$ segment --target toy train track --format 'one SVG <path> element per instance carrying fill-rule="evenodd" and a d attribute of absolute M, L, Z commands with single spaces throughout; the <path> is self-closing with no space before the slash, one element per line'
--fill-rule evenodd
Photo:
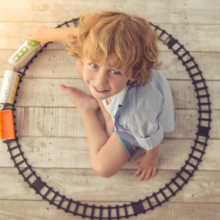
<path fill-rule="evenodd" d="M 83 218 L 98 219 L 115 219 L 128 218 L 152 210 L 166 202 L 187 184 L 189 179 L 192 177 L 199 164 L 202 160 L 202 157 L 205 152 L 209 135 L 211 119 L 211 112 L 209 96 L 206 84 L 201 72 L 193 57 L 190 54 L 181 44 L 164 30 L 163 30 L 151 23 L 150 24 L 158 34 L 160 40 L 164 43 L 168 41 L 167 47 L 175 53 L 184 66 L 185 66 L 197 94 L 196 98 L 198 99 L 199 116 L 198 121 L 198 129 L 192 150 L 188 158 L 185 162 L 185 164 L 171 181 L 150 196 L 148 196 L 143 200 L 141 200 L 127 204 L 106 207 L 102 206 L 91 205 L 70 199 L 56 191 L 45 182 L 42 181 L 40 177 L 36 175 L 36 173 L 28 163 L 22 151 L 15 133 L 15 139 L 4 140 L 8 147 L 8 150 L 15 165 L 19 172 L 19 175 L 22 175 L 24 179 L 35 192 L 41 196 L 43 200 L 47 200 L 51 205 L 55 205 L 57 208 L 73 214 L 75 216 L 77 215 Z M 14 69 L 20 76 L 19 83 L 20 84 L 25 73 L 29 66 L 37 56 L 36 54 L 22 72 Z M 14 104 L 4 104 L 3 110 L 11 110 L 15 119 L 15 101 Z M 78 19 L 74 19 L 57 26 L 58 28 L 65 26 L 69 27 L 69 24 L 73 22 L 76 27 L 78 23 Z M 13 153 L 18 150 L 18 154 Z M 19 94 L 17 89 L 16 96 Z M 187 170 L 186 166 L 191 167 Z M 49 43 L 44 46 L 47 47 Z M 34 181 L 32 180 L 34 176 Z M 58 203 L 54 201 L 59 201 Z"/>

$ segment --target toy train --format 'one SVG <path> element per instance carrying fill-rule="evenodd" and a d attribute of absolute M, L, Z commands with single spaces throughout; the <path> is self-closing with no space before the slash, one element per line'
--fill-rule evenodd
<path fill-rule="evenodd" d="M 4 75 L 1 87 L 0 94 L 0 103 L 4 104 L 8 103 L 9 104 L 13 104 L 14 102 L 15 95 L 17 90 L 18 83 L 20 78 L 19 74 L 13 71 L 6 70 L 4 74 Z"/>
<path fill-rule="evenodd" d="M 14 66 L 16 70 L 20 70 L 27 65 L 30 60 L 37 54 L 42 47 L 41 48 L 40 42 L 36 41 L 27 40 L 9 59 L 8 62 Z M 6 70 L 3 78 L 0 93 L 0 103 L 2 104 L 6 104 L 13 105 L 20 78 L 20 76 L 17 72 L 13 71 Z M 13 111 L 9 109 L 7 110 L 0 111 L 0 136 L 3 141 L 11 140 L 15 139 L 15 132 L 14 128 Z"/>
<path fill-rule="evenodd" d="M 27 40 L 8 60 L 8 62 L 14 66 L 17 70 L 21 70 L 33 57 L 33 56 L 37 54 L 42 47 L 41 48 L 40 42 L 36 41 Z"/>
<path fill-rule="evenodd" d="M 5 104 L 9 104 L 13 105 L 20 77 L 17 72 L 6 70 L 4 74 L 0 92 L 0 103 Z M 5 141 L 13 139 L 15 139 L 15 134 L 14 125 L 13 114 L 12 110 L 9 109 L 7 110 L 0 111 L 0 134 L 1 140 Z"/>
<path fill-rule="evenodd" d="M 9 110 L 0 111 L 0 132 L 1 140 L 5 141 L 8 140 L 15 139 L 15 132 L 14 127 L 13 114 L 12 110 L 8 109 Z"/>

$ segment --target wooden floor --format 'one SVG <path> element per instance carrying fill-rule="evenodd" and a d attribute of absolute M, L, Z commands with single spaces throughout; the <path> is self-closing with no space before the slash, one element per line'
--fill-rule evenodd
<path fill-rule="evenodd" d="M 131 162 L 127 163 L 116 175 L 110 178 L 103 178 L 97 175 L 91 168 L 89 152 L 83 123 L 77 110 L 57 86 L 61 83 L 78 88 L 89 94 L 89 90 L 77 73 L 74 67 L 74 60 L 68 56 L 64 43 L 56 42 L 48 46 L 34 62 L 23 79 L 17 100 L 17 127 L 20 144 L 28 161 L 42 178 L 55 190 L 69 198 L 87 203 L 106 206 L 111 205 L 128 203 L 150 196 L 168 183 L 185 163 L 191 150 L 197 129 L 198 108 L 193 85 L 184 67 L 167 47 L 160 45 L 162 59 L 164 64 L 162 71 L 169 82 L 172 92 L 177 115 L 177 126 L 173 133 L 165 134 L 160 155 L 157 175 L 146 182 L 140 182 L 133 175 L 138 167 L 132 164 L 141 152 L 137 153 Z M 215 220 L 220 219 L 220 115 L 220 40 L 220 0 L 185 0 L 181 1 L 171 0 L 116 0 L 92 0 L 88 1 L 74 0 L 39 1 L 20 0 L 1 0 L 0 5 L 0 72 L 1 82 L 5 70 L 12 70 L 12 66 L 6 60 L 25 42 L 28 31 L 34 26 L 40 24 L 52 28 L 64 22 L 80 16 L 84 11 L 97 12 L 103 9 L 116 9 L 141 16 L 164 29 L 188 49 L 202 71 L 208 87 L 212 106 L 212 119 L 210 135 L 206 152 L 198 169 L 187 185 L 166 203 L 154 210 L 129 219 L 150 219 L 177 220 Z M 14 220 L 41 219 L 50 220 L 81 219 L 81 217 L 75 217 L 51 206 L 38 195 L 22 179 L 10 158 L 6 144 L 0 143 L 0 220 Z M 104 123 L 101 112 L 97 112 L 103 124 Z"/>

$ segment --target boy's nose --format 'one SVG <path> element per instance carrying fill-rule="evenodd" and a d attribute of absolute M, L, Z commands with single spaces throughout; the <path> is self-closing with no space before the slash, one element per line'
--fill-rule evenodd
<path fill-rule="evenodd" d="M 106 72 L 99 72 L 96 76 L 96 85 L 99 89 L 99 87 L 103 89 L 107 89 L 102 87 L 104 87 L 104 86 L 108 84 L 108 76 Z"/>

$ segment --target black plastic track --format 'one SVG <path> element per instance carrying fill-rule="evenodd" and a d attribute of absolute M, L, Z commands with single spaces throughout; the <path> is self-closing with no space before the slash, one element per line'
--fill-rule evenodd
<path fill-rule="evenodd" d="M 159 40 L 165 43 L 168 47 L 175 54 L 185 67 L 194 85 L 197 95 L 199 112 L 198 125 L 198 129 L 192 150 L 188 158 L 185 162 L 185 164 L 171 181 L 162 188 L 148 197 L 148 196 L 143 200 L 141 200 L 120 206 L 119 205 L 106 207 L 93 205 L 84 204 L 79 201 L 75 201 L 67 198 L 58 192 L 54 191 L 52 187 L 48 186 L 46 182 L 43 182 L 28 163 L 21 150 L 21 147 L 18 142 L 18 137 L 14 140 L 4 141 L 8 146 L 8 150 L 14 163 L 18 170 L 20 175 L 22 175 L 25 181 L 29 184 L 30 188 L 33 188 L 37 194 L 41 195 L 42 199 L 46 200 L 51 204 L 55 205 L 59 209 L 72 213 L 74 216 L 78 215 L 83 218 L 98 219 L 115 219 L 128 218 L 132 216 L 136 216 L 141 213 L 144 213 L 161 205 L 172 197 L 187 184 L 188 180 L 192 177 L 200 162 L 207 146 L 209 135 L 211 119 L 211 112 L 209 96 L 205 82 L 201 72 L 193 57 L 190 54 L 179 42 L 165 31 L 151 23 L 150 24 L 158 34 Z M 19 85 L 22 81 L 23 76 L 25 76 L 25 72 L 29 67 L 29 65 L 37 55 L 35 56 L 28 65 L 24 68 L 23 72 L 15 69 L 20 75 Z M 73 23 L 76 27 L 79 19 L 72 19 L 72 20 L 64 23 L 56 27 L 57 28 L 64 26 L 70 27 L 68 25 Z M 3 110 L 7 109 L 11 109 L 15 118 L 15 101 L 14 105 L 5 104 Z M 13 153 L 17 149 L 21 152 L 16 155 Z M 18 88 L 16 95 L 18 94 L 19 87 Z M 49 43 L 44 46 L 47 47 Z M 23 168 L 20 167 L 22 164 Z"/>

